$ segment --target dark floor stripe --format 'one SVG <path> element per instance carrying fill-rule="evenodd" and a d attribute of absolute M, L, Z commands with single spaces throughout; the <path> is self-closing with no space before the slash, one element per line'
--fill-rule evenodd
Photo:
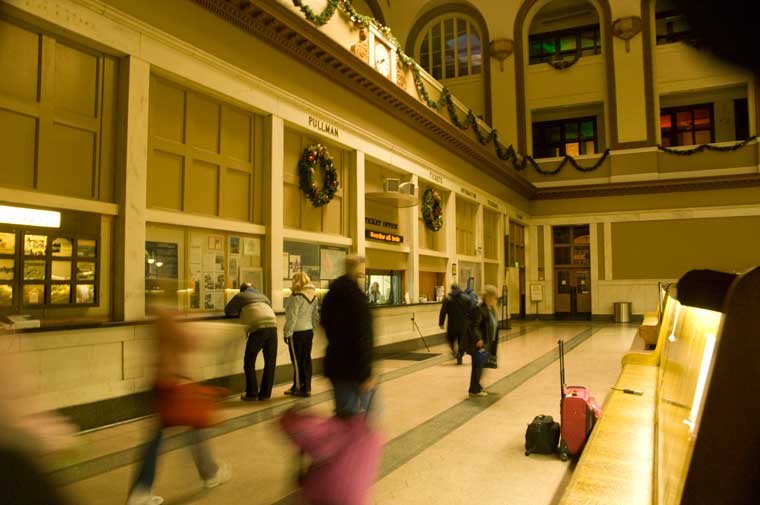
<path fill-rule="evenodd" d="M 466 399 L 418 426 L 386 443 L 378 479 L 382 479 L 466 423 L 527 381 L 558 360 L 558 352 L 555 348 L 488 387 L 488 391 L 493 394 L 482 398 Z M 579 333 L 565 343 L 565 349 L 568 353 L 605 326 L 593 326 Z M 300 504 L 295 491 L 272 505 L 295 505 Z"/>
<path fill-rule="evenodd" d="M 51 478 L 57 485 L 66 485 L 110 471 L 139 461 L 147 444 L 140 445 L 49 472 Z M 232 418 L 217 426 L 204 430 L 204 438 L 214 438 L 264 422 L 277 418 L 297 403 L 306 408 L 332 400 L 332 391 L 326 391 L 305 399 L 282 398 L 274 401 L 275 405 L 265 409 Z M 380 383 L 391 381 L 433 366 L 443 363 L 452 359 L 447 353 L 382 374 L 379 378 Z M 161 454 L 189 446 L 194 441 L 186 430 L 163 437 L 160 448 Z M 512 340 L 547 326 L 542 324 L 525 326 L 515 331 L 509 331 L 501 337 L 501 341 Z"/>

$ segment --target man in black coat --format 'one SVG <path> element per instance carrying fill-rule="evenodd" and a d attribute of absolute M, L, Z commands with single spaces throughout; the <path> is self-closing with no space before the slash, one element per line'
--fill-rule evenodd
<path fill-rule="evenodd" d="M 462 358 L 465 352 L 464 344 L 470 324 L 470 319 L 469 315 L 471 310 L 474 305 L 472 298 L 467 295 L 461 290 L 457 284 L 452 284 L 451 291 L 442 305 L 439 316 L 439 325 L 442 330 L 446 319 L 448 315 L 447 339 L 453 353 L 457 360 L 457 364 L 462 365 Z"/>
<path fill-rule="evenodd" d="M 358 284 L 363 283 L 365 275 L 365 258 L 351 256 L 346 259 L 346 274 L 333 281 L 328 292 L 323 301 L 320 320 L 326 334 L 328 342 L 324 363 L 325 375 L 332 381 L 336 406 L 336 416 L 347 417 L 367 411 L 374 390 L 375 380 L 372 374 L 372 359 L 374 339 L 371 314 L 365 294 Z"/>

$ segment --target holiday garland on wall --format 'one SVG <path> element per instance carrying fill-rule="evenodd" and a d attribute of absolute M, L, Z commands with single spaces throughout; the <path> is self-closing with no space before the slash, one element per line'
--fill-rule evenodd
<path fill-rule="evenodd" d="M 493 143 L 496 156 L 501 160 L 510 163 L 515 171 L 522 171 L 529 165 L 538 173 L 544 175 L 557 175 L 568 163 L 581 172 L 591 172 L 597 170 L 608 157 L 610 150 L 605 150 L 601 157 L 589 167 L 581 166 L 573 156 L 565 155 L 560 163 L 556 168 L 549 170 L 542 169 L 533 157 L 526 155 L 519 155 L 511 145 L 506 147 L 501 141 L 496 129 L 492 129 L 486 134 L 482 131 L 477 118 L 471 109 L 466 113 L 464 121 L 460 120 L 451 93 L 447 87 L 442 88 L 438 100 L 431 99 L 422 77 L 419 64 L 401 50 L 401 45 L 389 28 L 370 16 L 359 14 L 353 7 L 350 0 L 328 0 L 326 6 L 319 15 L 301 0 L 292 0 L 294 6 L 299 8 L 307 20 L 318 26 L 324 26 L 339 8 L 356 27 L 367 28 L 371 25 L 375 27 L 396 46 L 396 50 L 399 61 L 411 71 L 419 99 L 429 107 L 437 112 L 445 109 L 452 124 L 464 131 L 472 129 L 479 143 L 484 146 Z M 706 150 L 719 151 L 731 151 L 743 147 L 756 138 L 752 137 L 733 146 L 723 147 L 706 144 L 687 151 L 670 149 L 659 145 L 659 150 L 678 155 L 689 155 Z M 569 61 L 547 62 L 555 68 L 561 70 L 575 64 L 579 59 Z"/>
<path fill-rule="evenodd" d="M 736 142 L 735 144 L 728 146 L 720 146 L 709 144 L 703 144 L 690 149 L 679 149 L 658 145 L 658 149 L 669 154 L 672 154 L 680 156 L 689 156 L 704 151 L 727 152 L 736 151 L 757 140 L 758 136 L 752 136 L 742 141 Z"/>
<path fill-rule="evenodd" d="M 299 187 L 311 202 L 313 207 L 317 208 L 327 204 L 332 200 L 339 186 L 337 171 L 334 165 L 333 160 L 326 148 L 321 144 L 312 144 L 305 149 L 300 160 L 298 165 L 299 171 Z M 316 170 L 322 171 L 324 181 L 320 189 L 315 180 Z"/>
<path fill-rule="evenodd" d="M 422 213 L 424 222 L 427 228 L 435 232 L 439 231 L 443 224 L 443 218 L 442 199 L 438 191 L 431 188 L 427 188 L 423 195 Z"/>

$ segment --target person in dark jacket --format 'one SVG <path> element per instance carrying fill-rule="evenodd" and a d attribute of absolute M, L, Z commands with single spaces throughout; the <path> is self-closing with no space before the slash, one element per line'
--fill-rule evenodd
<path fill-rule="evenodd" d="M 324 372 L 333 384 L 337 417 L 347 417 L 367 411 L 374 390 L 375 382 L 372 373 L 372 355 L 374 344 L 374 339 L 371 315 L 366 297 L 359 284 L 365 278 L 365 265 L 364 258 L 349 255 L 346 260 L 346 274 L 333 281 L 322 305 L 321 320 L 328 342 L 324 364 Z"/>
<path fill-rule="evenodd" d="M 482 302 L 471 310 L 471 325 L 467 345 L 467 351 L 472 357 L 472 368 L 469 389 L 470 396 L 487 396 L 488 392 L 484 390 L 480 384 L 483 369 L 488 363 L 488 348 L 494 347 L 498 334 L 498 328 L 495 308 L 498 298 L 496 287 L 487 285 L 482 296 Z"/>
<path fill-rule="evenodd" d="M 447 316 L 448 317 L 447 338 L 452 354 L 457 358 L 457 364 L 462 364 L 462 358 L 465 352 L 465 347 L 463 343 L 466 338 L 468 329 L 470 325 L 469 313 L 473 306 L 472 298 L 466 296 L 457 284 L 451 284 L 451 291 L 442 305 L 439 315 L 439 325 L 442 330 Z"/>

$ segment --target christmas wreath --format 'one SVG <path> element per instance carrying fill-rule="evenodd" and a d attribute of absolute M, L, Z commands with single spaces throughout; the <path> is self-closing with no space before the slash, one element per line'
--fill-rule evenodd
<path fill-rule="evenodd" d="M 423 195 L 423 204 L 422 211 L 423 219 L 427 228 L 435 232 L 439 231 L 443 224 L 443 219 L 442 200 L 440 194 L 435 190 L 431 188 L 427 188 Z"/>
<path fill-rule="evenodd" d="M 337 172 L 332 159 L 325 146 L 318 144 L 313 144 L 305 149 L 299 162 L 299 186 L 315 208 L 328 204 L 333 198 L 339 186 Z M 323 183 L 320 189 L 315 180 L 315 173 L 318 168 L 323 172 Z"/>

